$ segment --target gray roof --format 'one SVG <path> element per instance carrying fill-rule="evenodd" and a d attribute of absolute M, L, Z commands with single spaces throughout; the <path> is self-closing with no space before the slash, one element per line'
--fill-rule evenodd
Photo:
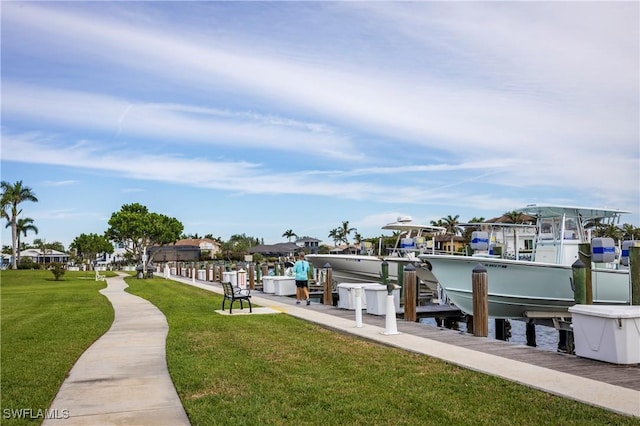
<path fill-rule="evenodd" d="M 278 243 L 271 245 L 261 245 L 255 246 L 249 249 L 250 254 L 251 253 L 269 254 L 276 255 L 284 255 L 297 252 L 301 249 L 297 244 L 293 243 Z"/>

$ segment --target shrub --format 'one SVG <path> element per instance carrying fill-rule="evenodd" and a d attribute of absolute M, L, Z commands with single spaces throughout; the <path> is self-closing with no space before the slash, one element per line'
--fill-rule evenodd
<path fill-rule="evenodd" d="M 50 268 L 50 269 L 54 276 L 56 281 L 59 281 L 64 274 L 65 272 L 64 266 L 63 264 L 58 262 L 51 263 Z"/>
<path fill-rule="evenodd" d="M 20 260 L 18 264 L 18 269 L 23 269 L 21 270 L 30 269 L 39 269 L 39 265 L 37 263 L 33 262 L 32 258 L 28 257 L 22 257 L 24 258 L 20 258 Z"/>

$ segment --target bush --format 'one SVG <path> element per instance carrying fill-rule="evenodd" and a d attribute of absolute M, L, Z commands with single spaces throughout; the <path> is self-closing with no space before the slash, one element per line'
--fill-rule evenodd
<path fill-rule="evenodd" d="M 18 269 L 26 270 L 27 269 L 39 269 L 39 265 L 37 263 L 33 262 L 32 258 L 28 257 L 23 257 L 25 258 L 20 258 L 20 260 L 18 264 Z"/>
<path fill-rule="evenodd" d="M 63 264 L 58 262 L 55 262 L 50 265 L 50 269 L 54 276 L 56 281 L 59 281 L 61 278 L 65 273 L 64 265 Z"/>

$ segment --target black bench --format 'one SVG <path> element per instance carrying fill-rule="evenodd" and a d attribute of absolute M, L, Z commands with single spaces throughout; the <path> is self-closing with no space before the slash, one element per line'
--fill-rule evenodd
<path fill-rule="evenodd" d="M 251 298 L 249 289 L 243 289 L 239 287 L 235 287 L 229 282 L 221 282 L 224 290 L 224 295 L 222 305 L 222 310 L 225 311 L 225 304 L 226 300 L 230 300 L 230 314 L 232 314 L 232 307 L 235 300 L 240 302 L 241 309 L 244 309 L 243 305 L 243 301 L 247 301 L 249 305 L 250 313 L 252 312 L 252 307 L 250 299 Z"/>

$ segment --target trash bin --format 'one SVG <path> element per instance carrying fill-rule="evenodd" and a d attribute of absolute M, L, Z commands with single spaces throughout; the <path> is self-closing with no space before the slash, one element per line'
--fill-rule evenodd
<path fill-rule="evenodd" d="M 144 270 L 143 266 L 137 266 L 136 268 L 137 278 L 139 279 L 143 279 L 144 277 Z"/>
<path fill-rule="evenodd" d="M 154 268 L 152 267 L 148 268 L 147 269 L 147 278 L 153 278 L 154 274 Z"/>
<path fill-rule="evenodd" d="M 366 309 L 368 314 L 377 315 L 386 315 L 386 307 L 388 294 L 387 285 L 378 284 L 369 286 L 364 289 L 366 304 Z M 396 312 L 398 312 L 400 308 L 400 288 L 398 285 L 394 285 L 394 290 L 392 291 Z"/>

